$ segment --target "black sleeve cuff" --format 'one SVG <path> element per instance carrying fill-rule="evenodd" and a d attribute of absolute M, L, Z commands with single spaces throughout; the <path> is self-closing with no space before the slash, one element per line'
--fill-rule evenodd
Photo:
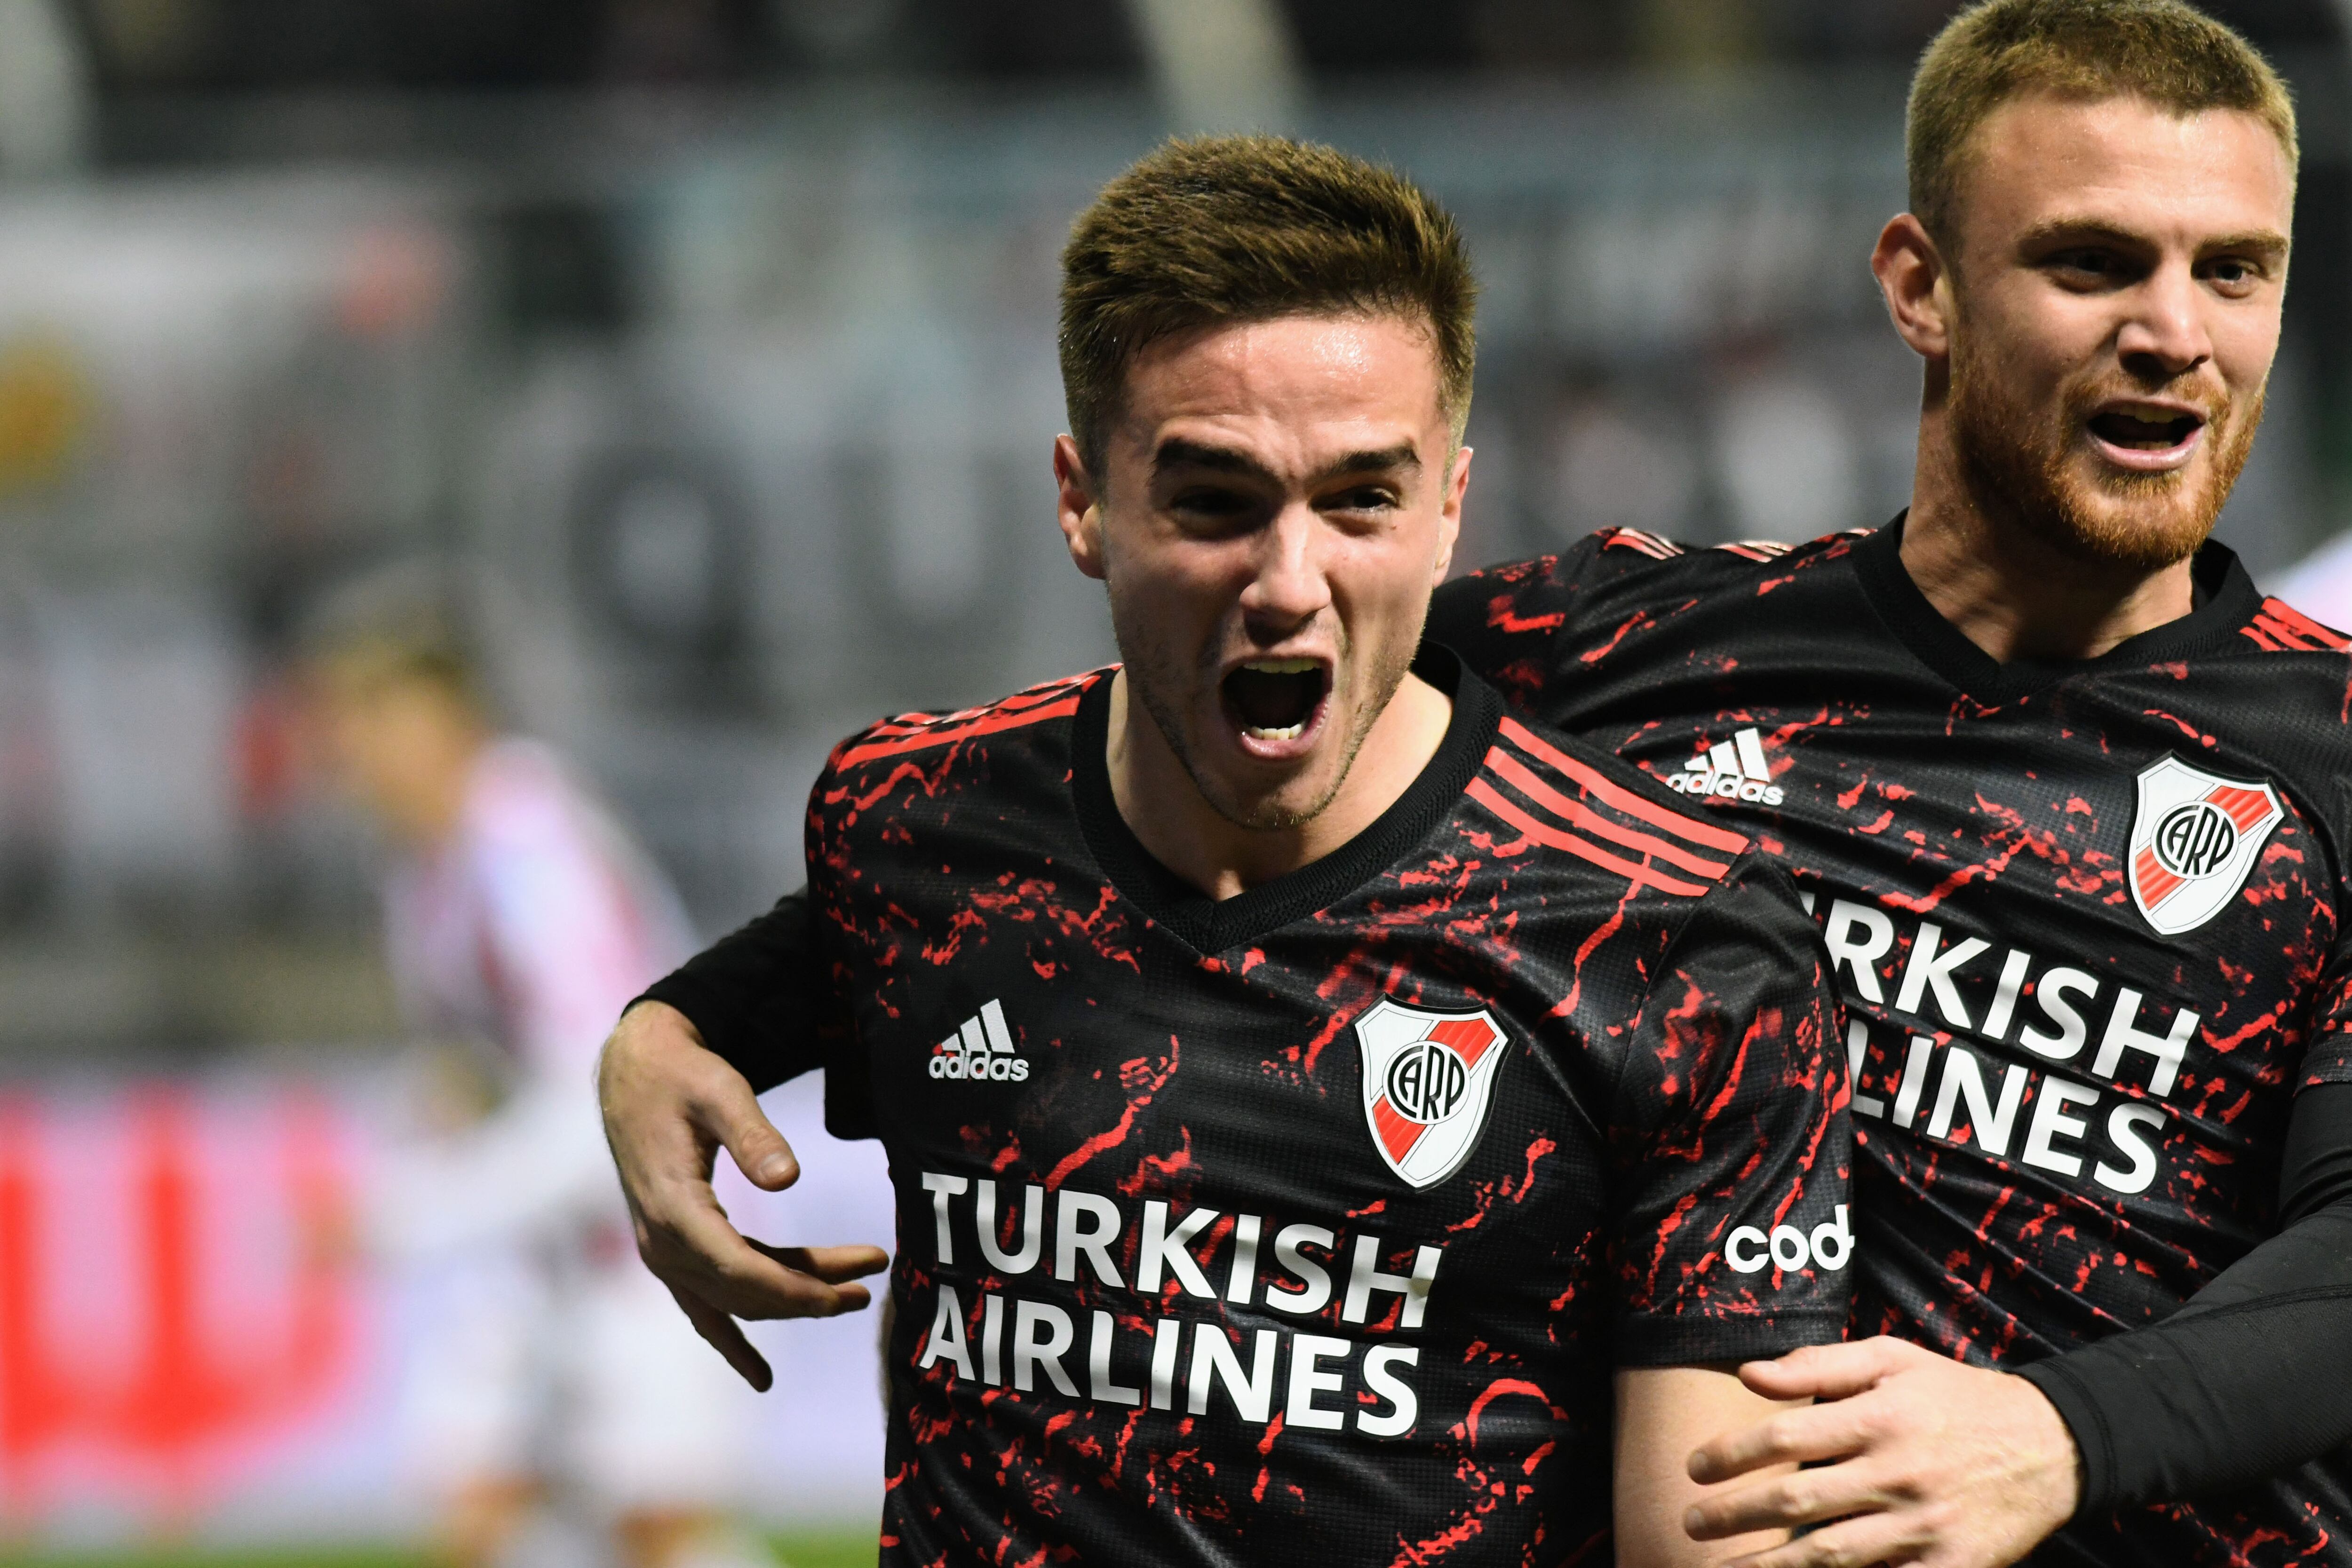
<path fill-rule="evenodd" d="M 2342 1354 L 2352 1330 L 2352 1205 L 2341 1205 L 2312 1216 L 2263 1245 L 2175 1317 L 2148 1329 L 2115 1336 L 2020 1370 L 2051 1400 L 2074 1437 L 2084 1469 L 2080 1514 L 2143 1503 L 2189 1500 L 2284 1472 L 2352 1441 L 2352 1360 Z M 2271 1291 L 2225 1305 L 2198 1304 L 2250 1263 L 2273 1278 Z M 2300 1281 L 2294 1288 L 2276 1288 L 2278 1275 Z"/>
<path fill-rule="evenodd" d="M 658 981 L 631 1002 L 655 1000 L 675 1008 L 694 1025 L 707 1047 L 737 1069 L 759 1093 L 824 1064 L 827 1003 L 809 902 L 804 888 L 783 897 L 774 907 L 714 944 Z"/>
<path fill-rule="evenodd" d="M 2062 1357 L 2023 1366 L 2017 1374 L 2034 1385 L 2052 1404 L 2074 1437 L 2080 1462 L 2081 1492 L 2076 1506 L 2076 1517 L 2102 1514 L 2119 1505 L 2115 1446 L 2095 1400 L 2065 1359 Z"/>
<path fill-rule="evenodd" d="M 1619 1319 L 1613 1337 L 1614 1359 L 1620 1367 L 1708 1364 L 1773 1359 L 1806 1346 L 1836 1343 L 1843 1337 L 1848 1315 L 1841 1306 L 1776 1312 L 1769 1316 L 1715 1317 L 1694 1314 L 1631 1315 Z"/>
<path fill-rule="evenodd" d="M 742 1073 L 756 1092 L 764 1092 L 815 1064 L 793 1062 L 788 1054 L 765 1048 L 755 1027 L 740 1008 L 731 1007 L 726 993 L 684 967 L 660 978 L 627 1005 L 632 1008 L 643 1001 L 657 1001 L 674 1008 L 691 1022 L 706 1046 Z"/>

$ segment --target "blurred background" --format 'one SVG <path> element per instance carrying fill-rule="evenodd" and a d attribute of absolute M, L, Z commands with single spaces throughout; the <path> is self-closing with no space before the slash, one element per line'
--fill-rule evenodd
<path fill-rule="evenodd" d="M 316 766 L 291 656 L 307 606 L 352 570 L 392 559 L 438 561 L 467 584 L 488 686 L 504 720 L 559 747 L 672 879 L 700 936 L 721 933 L 798 883 L 802 797 L 832 740 L 880 711 L 979 699 L 1109 656 L 1106 616 L 1052 528 L 1048 442 L 1063 424 L 1053 345 L 1055 258 L 1069 220 L 1101 182 L 1171 131 L 1266 127 L 1323 139 L 1409 171 L 1464 219 L 1485 285 L 1465 565 L 1553 548 L 1610 522 L 1702 540 L 1801 537 L 1884 521 L 1907 495 L 1917 371 L 1883 320 L 1865 256 L 1902 198 L 1901 106 L 1909 62 L 1953 5 L 1931 0 L 0 0 L 0 1561 L 409 1561 L 431 1523 L 392 1453 L 402 1368 L 425 1327 L 395 1271 L 319 1251 L 305 1227 L 364 1186 L 421 1069 L 383 958 L 376 889 L 387 846 Z M 2266 428 L 2221 530 L 2265 582 L 2352 524 L 2352 132 L 2344 0 L 2216 0 L 2297 87 L 2305 138 L 2294 287 Z M 763 1335 L 779 1364 L 746 1511 L 793 1563 L 870 1560 L 880 1478 L 870 1322 Z M 782 1199 L 734 1197 L 770 1236 L 888 1240 L 874 1151 L 823 1145 L 804 1089 L 775 1096 L 816 1177 Z"/>

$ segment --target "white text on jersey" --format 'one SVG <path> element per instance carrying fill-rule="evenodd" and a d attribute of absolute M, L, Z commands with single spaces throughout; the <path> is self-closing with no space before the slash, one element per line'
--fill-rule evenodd
<path fill-rule="evenodd" d="M 1682 770 L 1665 779 L 1669 787 L 1687 795 L 1712 797 L 1770 806 L 1782 804 L 1783 789 L 1773 782 L 1758 728 L 1748 727 L 1738 730 L 1730 740 L 1719 742 L 1697 754 Z"/>
<path fill-rule="evenodd" d="M 1021 1082 L 1029 1077 L 1029 1063 L 1018 1056 L 998 998 L 984 1003 L 977 1014 L 964 1019 L 957 1031 L 936 1044 L 929 1061 L 929 1075 L 935 1079 Z"/>

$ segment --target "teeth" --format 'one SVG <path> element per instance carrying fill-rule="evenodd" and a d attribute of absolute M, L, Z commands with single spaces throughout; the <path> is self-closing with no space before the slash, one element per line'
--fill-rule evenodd
<path fill-rule="evenodd" d="M 1320 668 L 1318 661 L 1308 658 L 1283 658 L 1251 661 L 1246 663 L 1243 667 L 1255 672 L 1271 674 L 1292 675 L 1315 672 Z"/>
<path fill-rule="evenodd" d="M 1249 727 L 1246 731 L 1252 737 L 1263 740 L 1286 740 L 1297 738 L 1303 735 L 1306 726 L 1303 722 L 1284 727 Z"/>

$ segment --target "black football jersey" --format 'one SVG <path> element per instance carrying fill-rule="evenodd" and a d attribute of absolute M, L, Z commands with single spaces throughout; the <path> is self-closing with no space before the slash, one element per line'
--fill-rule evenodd
<path fill-rule="evenodd" d="M 840 747 L 811 797 L 809 889 L 845 1045 L 828 1069 L 834 1123 L 885 1142 L 898 1199 L 883 1560 L 887 1563 L 1606 1563 L 1610 1553 L 1612 1383 L 1616 1367 L 1738 1360 L 1837 1338 L 1849 1312 L 1845 1078 L 1819 936 L 1778 862 L 1615 758 L 1506 717 L 1497 695 L 1433 649 L 1421 667 L 1455 698 L 1441 751 L 1379 821 L 1331 857 L 1221 903 L 1184 885 L 1146 854 L 1113 804 L 1105 761 L 1110 671 L 1039 687 L 984 708 L 886 722 Z"/>
<path fill-rule="evenodd" d="M 1937 613 L 1900 565 L 1900 521 L 1876 532 L 1694 551 L 1631 529 L 1598 534 L 1565 554 L 1469 576 L 1440 590 L 1430 630 L 1499 685 L 1517 709 L 1613 749 L 1709 815 L 1784 855 L 1824 934 L 1843 1005 L 1856 1132 L 1857 1333 L 1893 1333 L 1983 1364 L 2017 1364 L 2161 1319 L 2275 1230 L 2282 1137 L 2294 1095 L 2306 1085 L 2352 1081 L 2344 836 L 2352 821 L 2352 670 L 2344 637 L 2261 595 L 2227 549 L 2210 544 L 2195 563 L 2196 610 L 2088 662 L 1997 664 Z M 2033 1559 L 2063 1563 L 2352 1563 L 2344 1468 L 2318 1465 L 2227 1499 L 2077 1521 Z"/>

